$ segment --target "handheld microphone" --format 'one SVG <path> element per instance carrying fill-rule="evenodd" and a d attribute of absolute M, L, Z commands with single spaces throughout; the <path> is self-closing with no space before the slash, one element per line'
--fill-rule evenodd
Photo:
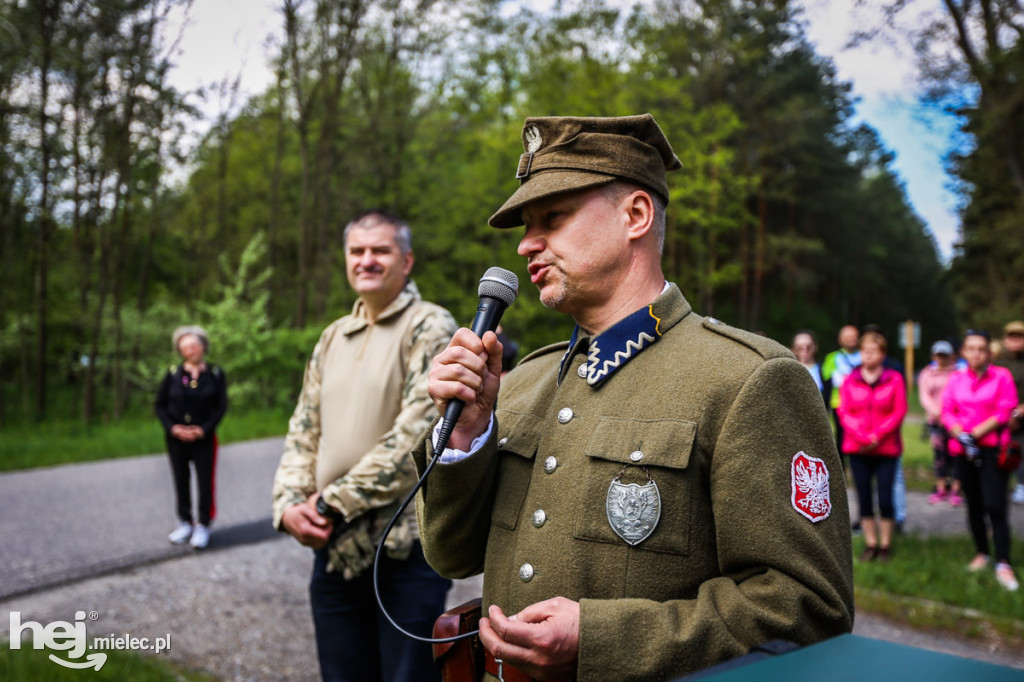
<path fill-rule="evenodd" d="M 480 281 L 478 292 L 480 301 L 471 329 L 479 338 L 487 331 L 495 331 L 505 309 L 514 302 L 518 291 L 518 278 L 513 272 L 497 267 L 487 269 Z M 395 629 L 411 639 L 436 645 L 477 636 L 479 629 L 443 638 L 430 638 L 411 633 L 398 624 L 388 612 L 382 600 L 379 588 L 379 574 L 385 542 L 396 522 L 411 502 L 440 457 L 433 457 L 416 484 L 387 525 L 377 546 L 373 568 L 373 584 L 375 597 L 381 612 Z M 436 452 L 443 452 L 463 408 L 463 402 L 453 399 L 447 406 L 441 428 L 438 435 Z"/>
<path fill-rule="evenodd" d="M 518 291 L 518 277 L 512 272 L 499 267 L 491 267 L 484 274 L 480 281 L 478 289 L 479 304 L 470 330 L 480 338 L 487 331 L 495 331 L 506 308 L 515 301 Z M 454 399 L 448 403 L 438 436 L 438 447 L 446 445 L 464 406 L 462 400 Z"/>

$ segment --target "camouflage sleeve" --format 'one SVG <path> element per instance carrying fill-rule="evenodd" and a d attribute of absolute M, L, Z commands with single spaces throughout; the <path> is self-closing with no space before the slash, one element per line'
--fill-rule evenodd
<path fill-rule="evenodd" d="M 288 433 L 285 440 L 283 453 L 274 479 L 272 493 L 273 525 L 281 531 L 281 520 L 285 510 L 289 507 L 303 502 L 316 491 L 315 475 L 317 455 L 321 431 L 320 411 L 321 371 L 321 361 L 322 353 L 332 328 L 328 327 L 321 336 L 307 364 L 302 387 L 294 412 L 289 421 Z"/>
<path fill-rule="evenodd" d="M 327 503 L 343 512 L 349 521 L 367 511 L 400 503 L 412 488 L 417 479 L 416 470 L 410 454 L 420 435 L 436 417 L 436 409 L 427 391 L 428 376 L 433 358 L 445 348 L 457 328 L 452 316 L 444 309 L 430 304 L 416 314 L 420 317 L 413 326 L 411 335 L 405 342 L 407 364 L 402 393 L 403 397 L 400 411 L 393 425 L 348 473 L 326 486 L 321 493 Z"/>

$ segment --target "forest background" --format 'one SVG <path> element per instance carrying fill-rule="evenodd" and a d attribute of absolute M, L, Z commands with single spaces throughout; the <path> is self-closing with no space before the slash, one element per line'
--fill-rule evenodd
<path fill-rule="evenodd" d="M 525 116 L 654 114 L 682 161 L 684 170 L 672 174 L 664 266 L 699 312 L 788 343 L 797 328 L 815 331 L 824 356 L 841 324 L 878 323 L 894 341 L 904 319 L 921 323 L 924 350 L 936 338 L 954 337 L 967 325 L 998 330 L 1006 320 L 1024 317 L 1024 211 L 1022 8 L 1013 0 L 945 0 L 929 18 L 900 35 L 918 50 L 921 105 L 955 113 L 963 141 L 946 158 L 961 201 L 961 237 L 947 265 L 891 167 L 893 156 L 872 128 L 853 122 L 851 89 L 807 40 L 798 8 L 785 0 L 655 0 L 628 10 L 596 0 L 558 3 L 544 14 L 499 0 L 280 0 L 280 33 L 266 48 L 277 79 L 265 92 L 239 103 L 237 81 L 224 80 L 213 94 L 223 107 L 210 126 L 169 81 L 176 47 L 164 30 L 170 11 L 187 0 L 0 0 L 0 429 L 69 421 L 92 426 L 149 414 L 156 383 L 176 358 L 169 334 L 180 323 L 203 323 L 211 335 L 210 359 L 223 367 L 230 381 L 232 414 L 264 410 L 286 415 L 297 394 L 305 361 L 324 325 L 348 311 L 354 298 L 344 278 L 342 228 L 360 210 L 381 206 L 406 217 L 413 227 L 417 283 L 424 297 L 444 305 L 464 324 L 473 316 L 478 278 L 488 266 L 501 265 L 529 280 L 516 248 L 520 231 L 493 231 L 485 221 L 513 189 Z M 528 283 L 504 323 L 524 352 L 569 337 L 572 322 L 541 307 Z M 907 1 L 885 5 L 881 24 L 894 26 Z M 192 130 L 210 130 L 196 143 Z"/>

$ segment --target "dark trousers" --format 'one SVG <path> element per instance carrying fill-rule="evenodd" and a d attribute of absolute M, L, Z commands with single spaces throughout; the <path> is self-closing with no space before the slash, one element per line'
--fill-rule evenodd
<path fill-rule="evenodd" d="M 1007 492 L 1009 473 L 999 470 L 997 463 L 998 452 L 996 448 L 982 448 L 980 455 L 981 466 L 977 466 L 972 462 L 967 462 L 964 456 L 956 457 L 961 486 L 966 502 L 968 525 L 978 553 L 989 555 L 989 547 L 986 516 L 991 527 L 996 560 L 1010 562 L 1010 533 L 1008 517 L 1008 499 Z"/>
<path fill-rule="evenodd" d="M 894 516 L 893 491 L 896 472 L 899 464 L 899 457 L 871 455 L 848 454 L 850 465 L 856 488 L 861 518 L 874 518 L 873 492 L 871 483 L 873 477 L 877 482 L 877 491 L 880 518 L 892 520 Z"/>
<path fill-rule="evenodd" d="M 214 488 L 215 484 L 216 437 L 212 436 L 191 442 L 184 442 L 169 436 L 166 439 L 175 488 L 177 517 L 182 521 L 192 523 L 193 521 L 190 481 L 190 462 L 195 468 L 199 498 L 198 523 L 209 526 L 215 515 Z"/>
<path fill-rule="evenodd" d="M 374 593 L 372 571 L 367 571 L 351 580 L 345 580 L 339 572 L 327 573 L 327 549 L 316 550 L 310 593 L 321 673 L 325 682 L 405 682 L 440 681 L 440 674 L 433 661 L 431 645 L 408 638 L 393 627 L 380 612 Z M 408 560 L 395 560 L 383 554 L 379 579 L 382 599 L 392 618 L 406 630 L 420 636 L 430 637 L 434 621 L 444 611 L 445 597 L 452 582 L 437 575 L 425 561 L 420 543 L 416 542 Z"/>
<path fill-rule="evenodd" d="M 843 442 L 844 430 L 837 410 L 829 407 L 829 411 L 832 417 L 837 450 L 840 456 L 840 460 L 845 472 L 848 456 L 843 451 Z"/>

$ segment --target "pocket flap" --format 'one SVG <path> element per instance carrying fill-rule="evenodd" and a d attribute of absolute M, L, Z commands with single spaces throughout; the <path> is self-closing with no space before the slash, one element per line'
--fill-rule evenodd
<path fill-rule="evenodd" d="M 682 469 L 687 468 L 696 432 L 696 423 L 682 420 L 643 420 L 612 417 L 601 417 L 591 436 L 585 451 L 588 456 L 625 464 Z"/>
<path fill-rule="evenodd" d="M 532 458 L 536 455 L 540 434 L 541 419 L 534 415 L 502 409 L 499 409 L 495 412 L 498 426 L 498 450 L 505 452 L 513 453 L 525 458 Z"/>

